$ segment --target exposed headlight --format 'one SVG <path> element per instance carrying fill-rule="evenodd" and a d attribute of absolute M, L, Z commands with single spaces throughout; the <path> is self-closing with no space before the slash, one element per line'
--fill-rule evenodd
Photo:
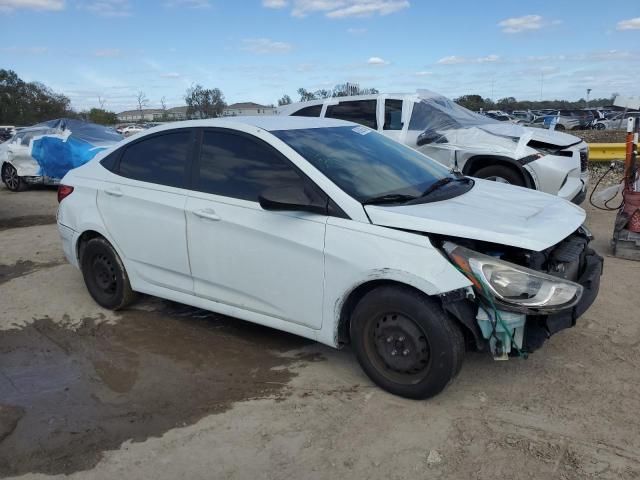
<path fill-rule="evenodd" d="M 450 258 L 469 278 L 474 284 L 480 294 L 492 296 L 507 308 L 520 311 L 525 310 L 530 310 L 538 312 L 551 312 L 571 307 L 577 303 L 582 295 L 583 287 L 579 284 L 523 267 L 462 247 L 450 242 L 445 242 L 444 248 Z"/>

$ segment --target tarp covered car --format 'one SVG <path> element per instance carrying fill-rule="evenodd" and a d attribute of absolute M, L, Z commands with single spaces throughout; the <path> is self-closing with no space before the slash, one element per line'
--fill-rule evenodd
<path fill-rule="evenodd" d="M 95 124 L 72 119 L 58 119 L 41 123 L 21 130 L 6 142 L 0 145 L 0 159 L 2 180 L 10 191 L 19 191 L 28 184 L 57 184 L 67 172 L 88 162 L 99 152 L 113 145 L 124 138 L 113 129 Z"/>

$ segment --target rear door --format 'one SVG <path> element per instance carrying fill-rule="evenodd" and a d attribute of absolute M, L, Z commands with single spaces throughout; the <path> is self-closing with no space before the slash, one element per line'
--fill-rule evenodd
<path fill-rule="evenodd" d="M 324 239 L 328 216 L 301 212 L 278 212 L 262 210 L 257 197 L 267 188 L 306 184 L 309 180 L 272 146 L 254 136 L 228 129 L 206 129 L 201 131 L 202 138 L 200 152 L 195 166 L 192 188 L 186 205 L 189 251 L 196 295 L 255 313 L 317 329 L 321 328 L 324 269 Z"/>
<path fill-rule="evenodd" d="M 186 225 L 184 209 L 187 197 L 186 188 L 191 157 L 193 153 L 195 131 L 191 129 L 177 129 L 144 137 L 123 147 L 113 165 L 112 172 L 100 186 L 97 199 L 98 207 L 110 236 L 127 259 L 129 268 L 133 268 L 145 281 L 158 286 L 187 293 L 194 292 L 187 252 Z"/>

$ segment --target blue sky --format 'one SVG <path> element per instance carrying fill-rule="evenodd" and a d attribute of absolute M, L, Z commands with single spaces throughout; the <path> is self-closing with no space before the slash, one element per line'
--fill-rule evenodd
<path fill-rule="evenodd" d="M 551 98 L 579 99 L 592 87 L 591 97 L 608 97 L 613 93 L 640 94 L 640 1 L 636 0 L 491 0 L 427 1 L 423 0 L 0 0 L 0 68 L 14 69 L 23 79 L 40 81 L 70 97 L 76 109 L 95 107 L 102 96 L 111 111 L 134 108 L 136 92 L 144 91 L 151 107 L 159 107 L 162 96 L 170 107 L 180 105 L 185 91 L 193 82 L 222 89 L 228 102 L 249 101 L 270 104 L 286 93 L 297 101 L 296 88 L 318 89 L 349 81 L 386 92 L 413 92 L 417 88 L 428 88 L 452 97 L 464 94 L 478 94 L 496 99 L 508 96 L 527 99 Z"/>

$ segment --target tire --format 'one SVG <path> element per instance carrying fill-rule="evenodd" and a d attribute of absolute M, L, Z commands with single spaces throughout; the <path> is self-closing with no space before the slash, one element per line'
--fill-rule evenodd
<path fill-rule="evenodd" d="M 465 344 L 463 335 L 459 328 L 443 310 L 438 302 L 408 287 L 385 286 L 374 289 L 362 298 L 352 313 L 350 327 L 351 341 L 361 367 L 373 382 L 390 393 L 408 398 L 419 399 L 429 398 L 441 392 L 460 370 L 465 352 Z"/>
<path fill-rule="evenodd" d="M 564 125 L 558 123 L 557 125 L 556 123 L 555 130 L 560 131 L 564 131 L 565 129 Z"/>
<path fill-rule="evenodd" d="M 481 168 L 471 175 L 475 177 L 499 182 L 500 183 L 507 183 L 513 185 L 525 187 L 525 184 L 521 174 L 512 168 L 504 165 L 493 165 Z"/>
<path fill-rule="evenodd" d="M 14 166 L 9 163 L 5 163 L 2 167 L 2 173 L 1 171 L 2 180 L 5 185 L 7 189 L 13 192 L 18 192 L 24 190 L 26 186 L 26 184 L 22 178 L 18 175 L 17 171 Z"/>
<path fill-rule="evenodd" d="M 124 309 L 136 300 L 137 294 L 132 290 L 128 276 L 120 258 L 111 245 L 106 239 L 99 237 L 89 240 L 82 248 L 80 261 L 83 277 L 88 290 L 93 299 L 101 306 L 107 309 L 114 310 Z"/>
<path fill-rule="evenodd" d="M 594 126 L 595 129 L 598 130 L 604 130 L 606 128 L 604 124 L 600 123 L 596 123 Z"/>

